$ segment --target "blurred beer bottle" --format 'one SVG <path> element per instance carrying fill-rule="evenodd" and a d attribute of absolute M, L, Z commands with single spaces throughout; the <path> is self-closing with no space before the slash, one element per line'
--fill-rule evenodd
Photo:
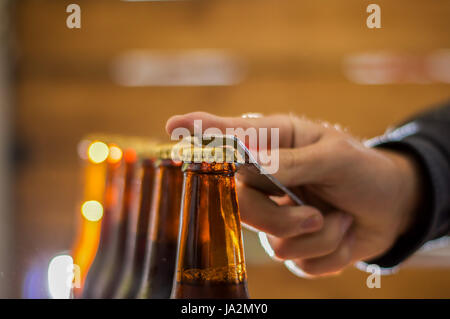
<path fill-rule="evenodd" d="M 118 196 L 118 187 L 117 178 L 119 174 L 120 164 L 122 153 L 121 149 L 115 144 L 108 145 L 97 138 L 102 136 L 87 136 L 78 144 L 78 149 L 80 157 L 83 161 L 84 167 L 83 182 L 84 186 L 83 202 L 80 208 L 82 217 L 78 233 L 72 251 L 74 266 L 80 267 L 74 273 L 74 283 L 72 291 L 74 299 L 82 296 L 86 276 L 96 256 L 100 240 L 102 226 L 108 228 L 111 218 L 112 210 L 114 210 Z"/>
<path fill-rule="evenodd" d="M 87 276 L 83 298 L 111 298 L 111 294 L 124 265 L 128 260 L 127 252 L 131 251 L 129 245 L 128 235 L 133 226 L 135 219 L 133 215 L 136 214 L 135 204 L 136 188 L 135 178 L 137 162 L 136 151 L 129 149 L 124 152 L 125 173 L 123 190 L 122 201 L 122 207 L 119 216 L 115 218 L 109 226 L 110 234 L 106 226 L 102 231 L 101 238 L 105 230 L 110 239 L 103 245 L 99 249 L 93 265 Z"/>
<path fill-rule="evenodd" d="M 150 221 L 149 240 L 145 262 L 146 271 L 142 280 L 139 294 L 139 298 L 170 298 L 175 273 L 180 210 L 183 175 L 181 169 L 181 162 L 176 162 L 171 159 L 171 154 L 172 145 L 162 145 L 159 150 L 159 157 L 155 164 L 156 168 L 156 177 Z"/>
<path fill-rule="evenodd" d="M 244 258 L 239 208 L 236 194 L 235 177 L 236 166 L 234 162 L 218 162 L 206 156 L 199 163 L 191 158 L 183 158 L 184 183 L 183 188 L 181 222 L 177 261 L 177 271 L 171 298 L 248 298 L 246 270 Z"/>
<path fill-rule="evenodd" d="M 120 171 L 121 173 L 121 159 L 117 160 L 116 158 L 108 158 L 107 163 L 105 188 L 103 201 L 104 205 L 103 218 L 102 216 L 100 237 L 97 251 L 95 257 L 87 275 L 81 296 L 84 298 L 93 298 L 94 289 L 97 284 L 99 276 L 103 271 L 105 267 L 111 251 L 110 248 L 114 240 L 114 222 L 118 209 L 118 205 L 121 194 Z"/>
<path fill-rule="evenodd" d="M 134 253 L 133 253 L 131 265 L 123 273 L 122 278 L 118 279 L 118 288 L 114 295 L 114 298 L 129 299 L 137 297 L 145 270 L 144 264 L 148 241 L 149 226 L 151 205 L 152 201 L 155 176 L 155 163 L 153 159 L 146 158 L 142 162 L 142 176 L 140 196 L 138 219 L 136 233 L 131 233 L 130 235 L 135 237 Z"/>
<path fill-rule="evenodd" d="M 111 263 L 111 270 L 108 275 L 106 283 L 101 292 L 99 297 L 108 299 L 113 298 L 114 294 L 118 287 L 119 281 L 125 271 L 129 266 L 132 260 L 132 254 L 134 250 L 138 209 L 137 208 L 137 196 L 139 188 L 139 181 L 137 177 L 138 167 L 138 158 L 135 149 L 129 149 L 124 152 L 125 168 L 125 174 L 123 198 L 122 209 L 121 213 L 119 217 L 117 242 L 114 250 L 115 252 L 114 257 Z"/>

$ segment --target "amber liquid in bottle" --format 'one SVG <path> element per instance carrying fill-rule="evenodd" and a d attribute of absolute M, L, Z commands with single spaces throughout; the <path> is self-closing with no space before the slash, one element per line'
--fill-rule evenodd
<path fill-rule="evenodd" d="M 148 253 L 146 257 L 146 274 L 143 279 L 140 292 L 138 297 L 151 299 L 158 298 L 170 298 L 172 286 L 175 274 L 180 210 L 183 179 L 183 174 L 181 170 L 181 164 L 168 159 L 162 159 L 157 162 L 156 180 L 154 192 L 150 224 Z"/>
<path fill-rule="evenodd" d="M 126 152 L 125 157 L 125 180 L 123 196 L 122 210 L 119 218 L 117 240 L 114 251 L 115 253 L 111 263 L 111 269 L 108 274 L 105 286 L 101 288 L 100 298 L 113 298 L 114 294 L 118 287 L 119 281 L 128 265 L 131 261 L 131 255 L 134 249 L 135 232 L 137 219 L 137 209 L 136 204 L 138 185 L 136 182 L 137 163 L 135 153 L 129 153 L 130 157 Z"/>
<path fill-rule="evenodd" d="M 97 273 L 88 272 L 88 279 L 92 281 L 90 284 L 91 288 L 89 294 L 84 295 L 85 298 L 112 298 L 114 292 L 117 284 L 117 278 L 119 278 L 130 251 L 130 243 L 128 236 L 133 227 L 134 214 L 136 210 L 134 208 L 136 189 L 135 181 L 136 163 L 136 155 L 131 151 L 124 154 L 125 164 L 125 173 L 122 200 L 122 205 L 120 213 L 117 220 L 113 222 L 112 233 L 113 239 L 111 245 L 107 247 L 109 253 L 104 263 Z"/>
<path fill-rule="evenodd" d="M 101 231 L 98 249 L 94 260 L 88 272 L 82 294 L 82 298 L 95 298 L 96 290 L 100 283 L 102 274 L 107 265 L 108 261 L 111 257 L 115 234 L 115 219 L 117 218 L 119 199 L 121 191 L 119 176 L 121 169 L 120 162 L 115 162 L 113 163 L 108 163 L 106 176 L 104 201 L 104 209 L 101 224 Z"/>
<path fill-rule="evenodd" d="M 233 163 L 193 163 L 184 165 L 184 180 L 181 221 L 177 261 L 177 271 L 171 298 L 249 298 L 247 287 L 247 280 L 243 249 L 242 236 L 234 175 L 236 169 Z"/>
<path fill-rule="evenodd" d="M 155 175 L 154 161 L 150 159 L 144 159 L 142 165 L 143 172 L 142 178 L 140 195 L 138 219 L 135 240 L 134 253 L 132 259 L 132 263 L 122 278 L 114 298 L 124 298 L 126 299 L 137 298 L 140 287 L 145 270 L 144 262 L 147 249 L 150 217 L 150 212 L 153 195 L 153 190 Z"/>

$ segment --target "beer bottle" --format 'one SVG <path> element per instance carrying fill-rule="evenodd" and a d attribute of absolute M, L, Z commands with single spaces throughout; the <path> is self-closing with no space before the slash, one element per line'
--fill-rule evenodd
<path fill-rule="evenodd" d="M 120 281 L 118 289 L 114 296 L 116 298 L 124 298 L 126 299 L 137 298 L 143 276 L 145 270 L 144 263 L 148 240 L 148 235 L 150 216 L 150 210 L 152 201 L 155 172 L 155 164 L 153 159 L 143 159 L 142 164 L 143 175 L 142 176 L 139 209 L 137 227 L 135 237 L 134 253 L 133 254 L 131 266 L 128 267 Z"/>
<path fill-rule="evenodd" d="M 171 298 L 248 298 L 246 271 L 240 222 L 240 216 L 236 194 L 235 177 L 236 163 L 215 162 L 207 158 L 197 163 L 185 158 L 183 163 L 184 179 L 182 202 L 181 223 L 177 259 L 177 271 Z"/>
<path fill-rule="evenodd" d="M 146 272 L 141 284 L 139 298 L 170 298 L 175 272 L 177 248 L 180 210 L 182 187 L 183 175 L 181 169 L 181 162 L 176 162 L 171 159 L 170 154 L 172 145 L 161 146 L 159 158 L 156 163 L 156 179 L 150 220 L 149 241 L 145 263 Z"/>
<path fill-rule="evenodd" d="M 131 261 L 131 255 L 134 250 L 136 222 L 137 222 L 137 199 L 138 183 L 137 174 L 138 168 L 137 155 L 134 149 L 129 149 L 124 153 L 125 165 L 125 174 L 123 198 L 122 209 L 119 219 L 116 245 L 114 249 L 115 253 L 111 263 L 111 270 L 108 275 L 105 285 L 100 293 L 99 298 L 105 298 L 109 299 L 113 297 L 119 283 L 119 277 L 120 279 Z"/>
<path fill-rule="evenodd" d="M 130 252 L 128 236 L 129 232 L 133 229 L 134 215 L 136 211 L 134 206 L 135 202 L 136 188 L 135 177 L 137 162 L 136 151 L 129 149 L 124 152 L 124 165 L 125 170 L 123 184 L 122 207 L 117 220 L 113 221 L 111 235 L 112 239 L 105 248 L 106 258 L 99 261 L 99 266 L 95 268 L 99 270 L 94 271 L 94 266 L 89 272 L 86 280 L 89 287 L 83 297 L 88 298 L 111 298 L 119 275 L 120 275 L 128 256 L 127 252 Z"/>
<path fill-rule="evenodd" d="M 86 275 L 96 255 L 100 238 L 101 226 L 105 196 L 105 192 L 107 176 L 111 176 L 111 166 L 111 161 L 106 159 L 109 153 L 109 146 L 105 143 L 89 136 L 80 141 L 78 145 L 78 152 L 83 165 L 83 199 L 77 215 L 78 228 L 77 233 L 71 252 L 74 265 L 73 276 L 74 274 L 71 294 L 71 298 L 77 298 L 81 297 Z M 102 156 L 92 158 L 91 153 L 100 154 Z M 80 218 L 79 211 L 82 217 Z"/>
<path fill-rule="evenodd" d="M 122 167 L 120 158 L 109 157 L 106 165 L 106 177 L 103 203 L 104 207 L 101 225 L 100 237 L 96 254 L 88 273 L 81 291 L 76 297 L 90 298 L 94 298 L 95 289 L 98 285 L 98 281 L 105 267 L 107 262 L 110 258 L 111 248 L 114 241 L 114 234 L 115 220 L 117 217 L 119 199 L 121 195 L 121 185 L 119 177 Z"/>

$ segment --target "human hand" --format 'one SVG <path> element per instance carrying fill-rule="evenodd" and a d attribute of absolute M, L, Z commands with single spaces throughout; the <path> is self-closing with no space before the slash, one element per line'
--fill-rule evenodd
<path fill-rule="evenodd" d="M 219 117 L 206 113 L 197 112 L 169 118 L 166 128 L 169 134 L 178 126 L 194 131 L 194 120 L 202 120 L 203 129 L 214 127 L 223 131 L 227 128 L 280 128 L 279 170 L 274 175 L 303 199 L 308 205 L 296 206 L 286 197 L 268 196 L 243 183 L 238 183 L 238 195 L 242 221 L 250 227 L 265 233 L 277 259 L 289 260 L 310 277 L 336 273 L 357 261 L 374 258 L 386 252 L 393 244 L 412 224 L 415 212 L 420 200 L 420 178 L 414 160 L 405 154 L 392 151 L 369 148 L 351 135 L 332 126 L 289 115 L 275 115 L 253 119 Z"/>

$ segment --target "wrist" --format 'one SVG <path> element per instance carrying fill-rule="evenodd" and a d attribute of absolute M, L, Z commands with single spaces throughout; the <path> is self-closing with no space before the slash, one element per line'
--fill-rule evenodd
<path fill-rule="evenodd" d="M 398 180 L 399 186 L 399 192 L 397 202 L 398 205 L 396 209 L 400 220 L 397 235 L 398 237 L 408 232 L 413 226 L 418 217 L 418 213 L 422 200 L 422 194 L 423 194 L 420 169 L 418 164 L 413 155 L 408 152 L 401 151 L 383 150 L 383 151 L 395 164 L 396 171 L 393 175 Z"/>

